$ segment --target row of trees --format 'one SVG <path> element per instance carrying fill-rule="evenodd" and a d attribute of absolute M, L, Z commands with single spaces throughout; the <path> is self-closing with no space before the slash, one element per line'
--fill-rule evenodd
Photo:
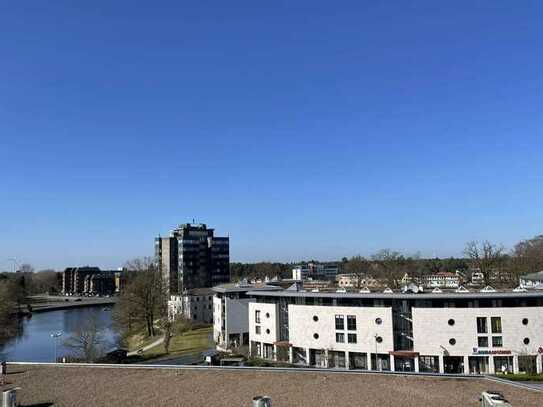
<path fill-rule="evenodd" d="M 274 276 L 278 276 L 282 278 L 290 278 L 292 274 L 291 269 L 296 264 L 290 263 L 279 263 L 277 262 L 273 263 L 269 262 L 247 263 L 238 263 L 230 263 L 230 273 L 232 281 L 237 281 L 243 278 L 251 279 L 256 278 L 263 278 L 266 276 L 270 277 Z"/>
<path fill-rule="evenodd" d="M 6 339 L 12 336 L 16 331 L 17 327 L 16 320 L 14 317 L 17 311 L 17 304 L 21 301 L 20 288 L 14 279 L 0 278 L 0 344 Z"/>
<path fill-rule="evenodd" d="M 339 264 L 343 273 L 351 273 L 365 276 L 370 275 L 374 278 L 386 281 L 389 286 L 397 287 L 399 281 L 405 273 L 416 278 L 442 271 L 454 272 L 459 269 L 469 275 L 469 270 L 478 269 L 482 274 L 485 285 L 493 281 L 510 285 L 516 283 L 520 275 L 543 270 L 543 235 L 519 242 L 510 252 L 501 245 L 486 241 L 481 242 L 473 241 L 466 243 L 463 257 L 442 259 L 438 258 L 425 259 L 418 255 L 406 255 L 396 251 L 384 249 L 368 257 L 364 257 L 359 255 L 348 258 L 344 257 Z M 238 263 L 231 263 L 231 277 L 234 282 L 242 278 L 261 278 L 279 276 L 283 278 L 291 278 L 291 268 L 297 263 L 277 263 L 261 262 L 252 264 Z"/>
<path fill-rule="evenodd" d="M 14 335 L 19 328 L 18 313 L 25 307 L 28 302 L 27 297 L 35 294 L 54 291 L 58 290 L 58 273 L 51 270 L 46 270 L 39 272 L 34 272 L 31 266 L 24 264 L 19 272 L 15 273 L 4 272 L 0 274 L 0 343 Z"/>
<path fill-rule="evenodd" d="M 47 293 L 54 294 L 60 292 L 62 278 L 60 273 L 50 269 L 41 270 L 36 272 L 30 264 L 23 264 L 16 273 L 8 272 L 4 272 L 0 273 L 0 279 L 14 279 L 20 282 L 20 283 L 24 288 L 25 296 Z"/>

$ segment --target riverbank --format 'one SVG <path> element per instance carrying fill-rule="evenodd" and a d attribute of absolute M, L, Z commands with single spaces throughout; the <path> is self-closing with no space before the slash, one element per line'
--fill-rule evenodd
<path fill-rule="evenodd" d="M 39 296 L 28 297 L 32 311 L 36 313 L 49 311 L 92 306 L 107 306 L 114 305 L 117 301 L 117 297 L 94 297 L 64 296 L 58 296 L 43 295 Z M 25 306 L 22 310 L 28 310 Z"/>
<path fill-rule="evenodd" d="M 110 367 L 103 365 L 96 366 L 44 365 L 8 365 L 8 383 L 21 387 L 16 398 L 22 405 L 46 405 L 53 402 L 55 406 L 68 406 L 87 405 L 91 399 L 93 406 L 145 406 L 156 405 L 179 406 L 239 406 L 250 405 L 252 398 L 257 395 L 267 395 L 272 397 L 274 407 L 316 405 L 327 407 L 354 405 L 359 406 L 374 406 L 435 407 L 478 406 L 480 393 L 491 389 L 501 392 L 514 406 L 535 407 L 543 405 L 543 393 L 490 381 L 482 377 L 469 379 L 320 371 L 294 372 L 251 369 L 242 370 L 209 368 L 176 368 L 150 367 L 146 368 L 122 366 Z"/>

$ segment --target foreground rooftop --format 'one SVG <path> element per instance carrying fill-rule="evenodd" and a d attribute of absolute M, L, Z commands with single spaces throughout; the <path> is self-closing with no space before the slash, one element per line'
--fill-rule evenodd
<path fill-rule="evenodd" d="M 8 379 L 10 383 L 21 387 L 16 398 L 23 405 L 47 405 L 54 402 L 54 406 L 80 406 L 84 405 L 103 406 L 220 406 L 231 407 L 250 406 L 252 398 L 257 395 L 267 395 L 272 397 L 273 407 L 290 406 L 377 406 L 430 407 L 477 406 L 479 397 L 482 391 L 492 390 L 501 392 L 515 406 L 534 407 L 543 405 L 543 393 L 488 381 L 482 378 L 450 378 L 320 372 L 291 372 L 275 371 L 155 368 L 151 369 L 125 368 L 104 368 L 98 367 L 10 365 Z"/>

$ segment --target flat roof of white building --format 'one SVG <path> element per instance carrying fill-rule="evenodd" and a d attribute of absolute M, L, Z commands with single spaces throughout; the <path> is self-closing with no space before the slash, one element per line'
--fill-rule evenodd
<path fill-rule="evenodd" d="M 321 291 L 317 292 L 309 291 L 295 291 L 279 290 L 269 291 L 262 289 L 248 291 L 246 295 L 253 296 L 290 297 L 336 298 L 369 299 L 461 299 L 477 299 L 481 298 L 490 299 L 513 298 L 543 298 L 543 291 L 532 291 L 522 292 L 506 291 L 486 292 L 474 291 L 458 293 L 453 290 L 451 291 L 443 290 L 439 293 L 435 293 L 428 291 L 421 293 L 408 293 L 394 292 L 390 293 L 376 292 L 367 293 L 349 292 L 329 292 Z"/>

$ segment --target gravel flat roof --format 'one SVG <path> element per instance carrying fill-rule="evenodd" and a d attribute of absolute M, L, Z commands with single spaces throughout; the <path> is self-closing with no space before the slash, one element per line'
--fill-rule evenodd
<path fill-rule="evenodd" d="M 194 407 L 215 406 L 236 407 L 251 406 L 252 397 L 259 395 L 270 395 L 274 407 L 309 406 L 366 406 L 439 407 L 477 406 L 480 393 L 489 389 L 503 393 L 513 406 L 534 407 L 543 405 L 543 393 L 519 388 L 482 379 L 449 378 L 366 374 L 356 374 L 321 372 L 282 372 L 235 370 L 124 369 L 63 366 L 59 367 L 46 366 L 10 365 L 8 381 L 22 388 L 17 393 L 17 401 L 23 405 L 45 405 L 54 402 L 54 406 L 189 406 Z"/>

